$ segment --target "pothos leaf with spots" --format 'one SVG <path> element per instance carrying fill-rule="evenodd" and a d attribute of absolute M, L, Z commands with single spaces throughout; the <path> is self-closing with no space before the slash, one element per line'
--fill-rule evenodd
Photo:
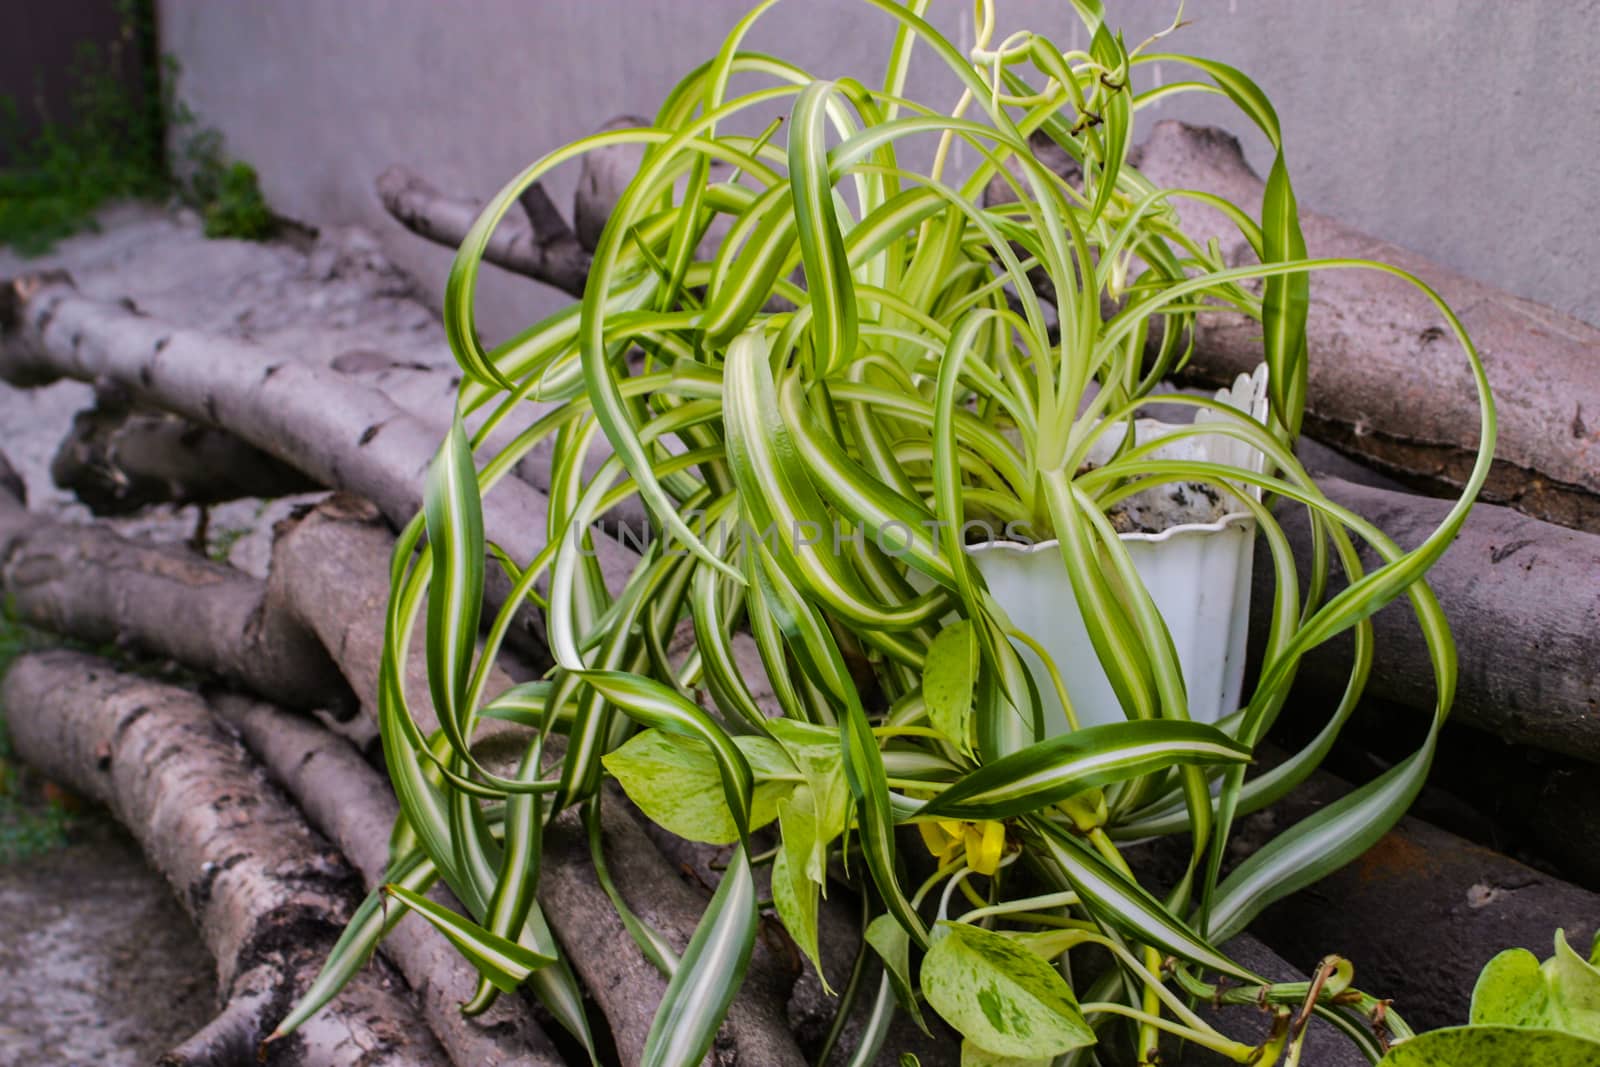
<path fill-rule="evenodd" d="M 921 969 L 921 989 L 932 1007 L 970 1042 L 988 1053 L 1008 1057 L 1050 1057 L 1095 1043 L 1095 1034 L 1082 1017 L 1074 994 L 1060 973 L 1035 953 L 1000 934 L 964 923 L 940 922 Z"/>

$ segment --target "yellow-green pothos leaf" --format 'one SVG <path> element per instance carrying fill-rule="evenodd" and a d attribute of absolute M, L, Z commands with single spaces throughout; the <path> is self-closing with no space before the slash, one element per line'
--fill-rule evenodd
<path fill-rule="evenodd" d="M 732 844 L 741 836 L 733 813 L 729 807 L 717 761 L 703 741 L 647 728 L 602 758 L 603 765 L 616 778 L 629 798 L 653 821 L 682 838 L 709 844 Z M 797 771 L 778 743 L 766 738 L 742 735 L 732 739 L 750 765 L 757 781 L 752 795 L 750 830 L 766 825 L 778 817 L 778 804 L 796 787 Z"/>
<path fill-rule="evenodd" d="M 801 785 L 777 804 L 782 844 L 774 862 L 771 879 L 773 903 L 780 919 L 797 945 L 815 967 L 825 990 L 832 993 L 821 968 L 818 938 L 818 904 L 820 885 L 808 874 L 807 865 L 816 843 L 817 826 L 811 791 Z"/>
<path fill-rule="evenodd" d="M 1069 985 L 1052 966 L 1029 949 L 1000 934 L 967 924 L 941 922 L 921 967 L 921 987 L 930 1004 L 969 1041 L 988 1052 L 1009 1057 L 1050 1057 L 1095 1043 L 1095 1035 L 1082 1016 Z"/>
<path fill-rule="evenodd" d="M 974 690 L 979 663 L 979 650 L 972 624 L 965 619 L 942 629 L 929 646 L 922 677 L 924 699 L 932 725 L 963 753 L 971 754 L 971 727 Z"/>
<path fill-rule="evenodd" d="M 844 830 L 850 814 L 851 802 L 848 783 L 845 779 L 837 729 L 776 718 L 769 723 L 769 729 L 803 777 L 810 794 L 815 825 L 812 846 L 804 855 L 797 849 L 790 852 L 797 862 L 803 859 L 803 871 L 820 886 L 825 886 L 826 853 L 829 846 Z"/>
<path fill-rule="evenodd" d="M 1557 931 L 1554 955 L 1542 964 L 1530 951 L 1518 948 L 1501 952 L 1485 966 L 1473 990 L 1470 1019 L 1474 1025 L 1499 1025 L 1560 1030 L 1600 1042 L 1600 971 L 1570 948 L 1562 931 Z"/>
<path fill-rule="evenodd" d="M 1514 948 L 1500 952 L 1486 964 L 1475 983 L 1469 1017 L 1472 1024 L 1537 1027 L 1548 1025 L 1551 1015 L 1550 990 L 1538 958 L 1526 949 Z"/>
<path fill-rule="evenodd" d="M 455 912 L 401 885 L 391 884 L 384 887 L 384 893 L 425 918 L 470 961 L 484 978 L 503 992 L 512 992 L 535 970 L 553 962 L 553 958 L 536 952 L 518 943 L 492 933 Z"/>
<path fill-rule="evenodd" d="M 883 960 L 885 976 L 888 980 L 896 1001 L 912 1018 L 924 1032 L 929 1032 L 911 979 L 909 934 L 894 916 L 886 913 L 878 916 L 869 923 L 865 932 L 865 939 Z"/>
<path fill-rule="evenodd" d="M 1556 1027 L 1600 1042 L 1600 971 L 1590 962 L 1581 957 L 1569 946 L 1563 931 L 1557 930 L 1554 955 L 1544 965 L 1557 1011 Z"/>
<path fill-rule="evenodd" d="M 1430 1031 L 1393 1046 L 1378 1067 L 1552 1067 L 1591 1067 L 1600 1061 L 1600 1043 L 1559 1031 L 1506 1026 L 1463 1026 Z"/>
<path fill-rule="evenodd" d="M 961 1067 L 1050 1067 L 1054 1057 L 1013 1057 L 992 1053 L 968 1041 L 963 1041 L 961 1051 Z"/>
<path fill-rule="evenodd" d="M 1096 937 L 1092 932 L 1074 928 L 1058 928 L 1035 931 L 1003 931 L 1004 935 L 1047 961 L 1053 960 L 1068 950 Z"/>

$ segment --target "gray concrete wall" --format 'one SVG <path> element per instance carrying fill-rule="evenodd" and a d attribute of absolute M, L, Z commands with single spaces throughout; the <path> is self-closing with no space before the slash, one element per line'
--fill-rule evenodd
<path fill-rule="evenodd" d="M 1187 26 L 1166 47 L 1231 62 L 1254 76 L 1278 104 L 1300 200 L 1489 282 L 1600 324 L 1600 173 L 1599 0 L 1190 0 Z M 374 177 L 392 162 L 412 164 L 443 188 L 487 197 L 531 159 L 620 112 L 649 112 L 680 75 L 709 55 L 747 4 L 736 0 L 195 0 L 159 0 L 163 47 L 182 63 L 180 92 L 203 118 L 226 133 L 229 151 L 257 166 L 268 200 L 281 212 L 315 225 L 362 223 L 382 234 L 391 253 L 437 295 L 450 258 L 389 223 L 371 189 Z M 886 18 L 850 0 L 787 0 L 770 13 L 749 43 L 782 54 L 823 75 L 877 76 L 891 33 Z M 507 331 L 558 305 L 562 298 L 525 281 L 496 275 L 483 282 L 484 324 L 491 335 Z M 1072 42 L 1074 21 L 1064 0 L 1001 0 L 1006 20 Z M 1111 0 L 1108 6 L 1132 43 L 1171 20 L 1173 0 Z M 1153 115 L 1243 127 L 1220 101 L 1194 97 L 1165 104 Z M 931 103 L 952 99 L 951 82 L 925 61 L 911 87 Z M 967 0 L 932 0 L 935 19 L 956 35 L 970 16 Z"/>

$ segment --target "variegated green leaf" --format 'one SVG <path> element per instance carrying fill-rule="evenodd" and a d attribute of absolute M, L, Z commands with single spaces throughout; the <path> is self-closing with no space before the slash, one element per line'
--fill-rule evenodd
<path fill-rule="evenodd" d="M 1215 727 L 1199 723 L 1164 720 L 1142 720 L 1089 727 L 1046 740 L 972 771 L 926 804 L 919 815 L 972 819 L 1003 819 L 1035 811 L 1089 789 L 1149 774 L 1176 765 L 1194 766 L 1249 762 L 1250 751 Z"/>
<path fill-rule="evenodd" d="M 1587 1067 L 1600 1061 L 1600 1043 L 1558 1031 L 1502 1026 L 1462 1026 L 1431 1031 L 1396 1045 L 1380 1061 L 1380 1067 L 1502 1067 L 1513 1064 L 1519 1067 Z"/>
<path fill-rule="evenodd" d="M 876 917 L 867 926 L 864 939 L 877 953 L 882 960 L 885 978 L 892 988 L 895 1000 L 902 1010 L 906 1011 L 924 1032 L 928 1032 L 911 972 L 909 935 L 893 915 L 884 914 Z"/>
<path fill-rule="evenodd" d="M 828 83 L 818 82 L 806 87 L 797 100 L 791 118 L 788 149 L 789 173 L 797 232 L 807 279 L 812 313 L 812 345 L 817 354 L 819 376 L 826 376 L 854 357 L 856 344 L 857 310 L 841 231 L 835 208 L 825 141 L 825 107 L 836 88 Z"/>
<path fill-rule="evenodd" d="M 775 910 L 797 945 L 816 969 L 824 990 L 831 993 L 827 980 L 823 975 L 818 937 L 818 909 L 820 882 L 812 877 L 808 869 L 812 854 L 818 843 L 818 825 L 812 796 L 808 788 L 800 787 L 778 804 L 782 843 L 773 865 L 771 884 Z"/>
<path fill-rule="evenodd" d="M 743 845 L 737 847 L 704 915 L 673 976 L 652 1023 L 641 1058 L 641 1067 L 686 1067 L 699 1063 L 708 1051 L 742 981 L 754 945 L 758 916 L 753 874 Z"/>
<path fill-rule="evenodd" d="M 484 530 L 477 475 L 463 425 L 457 417 L 431 469 L 424 500 L 432 570 L 428 604 L 426 645 L 429 687 L 440 720 L 458 751 L 466 747 L 460 729 L 469 709 L 463 707 L 476 646 L 485 575 Z"/>
<path fill-rule="evenodd" d="M 383 887 L 384 895 L 418 913 L 443 934 L 495 987 L 503 992 L 512 992 L 534 971 L 553 962 L 552 958 L 533 951 L 515 942 L 498 936 L 443 906 L 402 885 L 389 883 Z"/>
<path fill-rule="evenodd" d="M 589 671 L 582 674 L 583 680 L 637 721 L 664 731 L 704 742 L 712 753 L 723 785 L 724 797 L 739 838 L 744 839 L 750 830 L 754 778 L 749 762 L 730 736 L 701 709 L 660 683 L 635 675 L 609 671 Z"/>
<path fill-rule="evenodd" d="M 967 924 L 940 922 L 921 968 L 921 985 L 930 1005 L 969 1041 L 988 1052 L 1009 1057 L 1052 1057 L 1096 1042 L 1096 1037 L 1079 1012 L 1077 1002 L 1064 978 L 1045 960 L 1000 934 Z"/>
<path fill-rule="evenodd" d="M 1222 954 L 1142 887 L 1114 869 L 1070 833 L 1045 823 L 1042 841 L 1096 921 L 1143 944 L 1152 945 L 1179 958 L 1239 980 L 1260 984 L 1260 979 Z"/>

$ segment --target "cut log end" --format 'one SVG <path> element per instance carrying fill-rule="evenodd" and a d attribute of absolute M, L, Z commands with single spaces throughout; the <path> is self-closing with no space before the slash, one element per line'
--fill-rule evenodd
<path fill-rule="evenodd" d="M 322 488 L 303 474 L 220 429 L 198 425 L 165 413 L 134 410 L 102 395 L 94 407 L 76 415 L 50 466 L 54 484 L 72 493 L 96 515 L 126 515 L 155 504 L 206 505 L 247 498 L 271 499 Z"/>

